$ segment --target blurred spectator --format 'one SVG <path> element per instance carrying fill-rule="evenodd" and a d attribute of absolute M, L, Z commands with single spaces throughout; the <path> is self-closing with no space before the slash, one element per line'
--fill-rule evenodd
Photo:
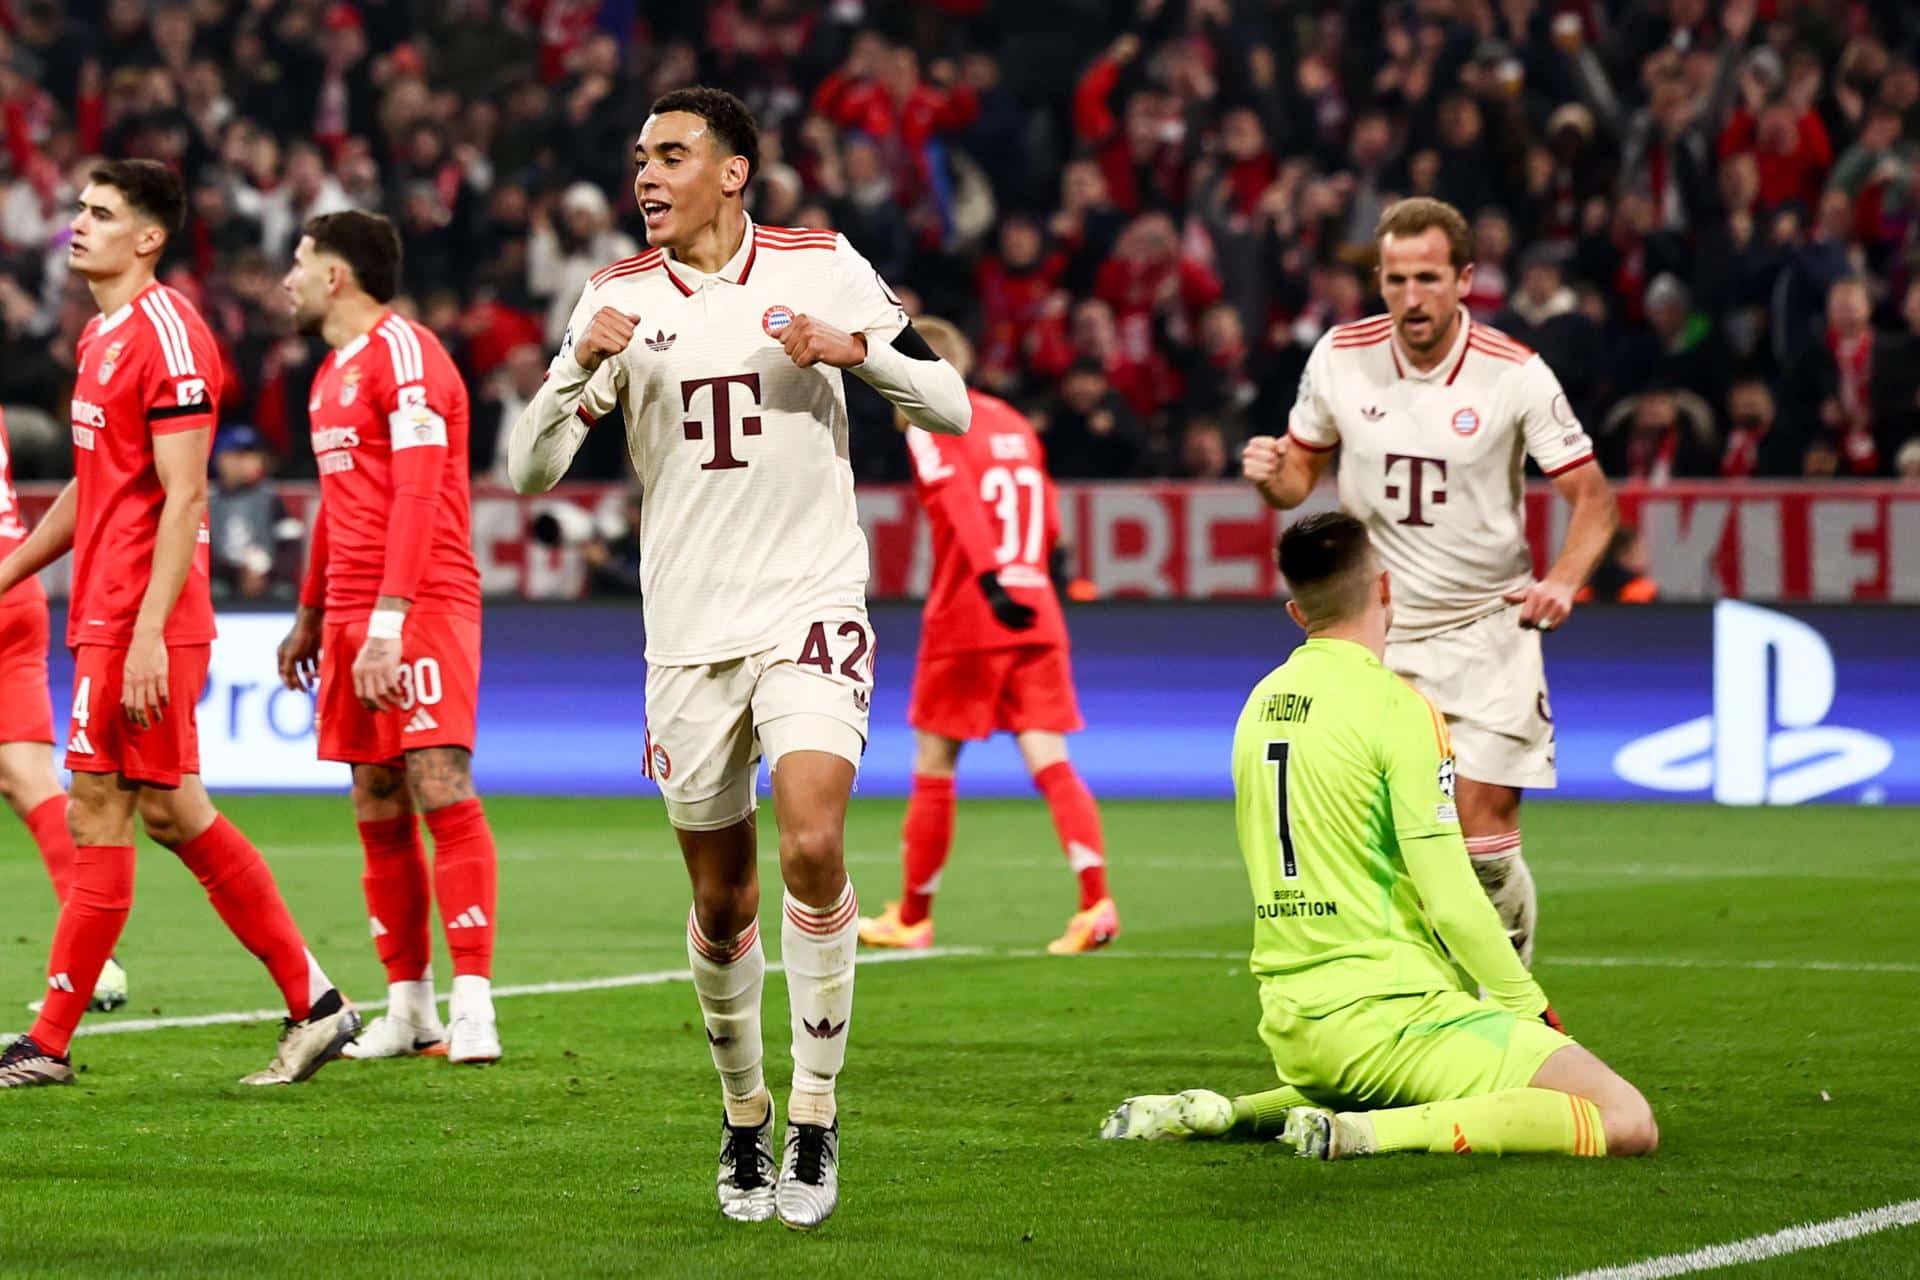
<path fill-rule="evenodd" d="M 1213 481 L 1227 478 L 1235 472 L 1225 429 L 1218 420 L 1210 417 L 1195 417 L 1188 420 L 1181 434 L 1178 455 L 1180 476 L 1187 479 Z"/>
<path fill-rule="evenodd" d="M 1869 377 L 1870 411 L 1879 452 L 1889 459 L 1907 442 L 1920 438 L 1920 277 L 1911 282 L 1901 296 L 1900 314 L 1903 325 L 1901 331 L 1876 338 Z"/>
<path fill-rule="evenodd" d="M 537 203 L 531 215 L 531 232 L 528 244 L 528 290 L 533 298 L 546 304 L 546 335 L 549 345 L 558 348 L 582 288 L 593 274 L 609 264 L 639 252 L 635 240 L 614 226 L 611 206 L 603 191 L 589 183 L 577 182 L 567 187 L 558 202 L 557 217 Z"/>
<path fill-rule="evenodd" d="M 294 142 L 286 152 L 285 171 L 278 186 L 260 199 L 260 245 L 271 262 L 290 263 L 300 229 L 313 217 L 353 208 L 339 180 L 327 171 L 322 150 L 311 142 Z"/>
<path fill-rule="evenodd" d="M 1736 382 L 1729 391 L 1727 405 L 1727 432 L 1717 474 L 1730 478 L 1787 478 L 1797 473 L 1804 447 L 1791 428 L 1778 424 L 1775 397 L 1764 378 L 1749 377 Z"/>
<path fill-rule="evenodd" d="M 1901 446 L 1895 457 L 1895 475 L 1902 482 L 1911 485 L 1920 483 L 1920 437 L 1914 437 Z"/>
<path fill-rule="evenodd" d="M 1125 399 L 1111 386 L 1103 369 L 1093 361 L 1079 361 L 1067 372 L 1057 393 L 1034 415 L 1035 426 L 1043 435 L 1051 472 L 1058 478 L 1128 477 L 1136 474 L 1146 454 L 1145 430 Z"/>
<path fill-rule="evenodd" d="M 580 547 L 580 554 L 587 568 L 589 594 L 604 596 L 632 596 L 641 590 L 641 557 L 640 540 L 642 492 L 635 488 L 626 495 L 616 527 L 597 527 L 594 536 Z"/>
<path fill-rule="evenodd" d="M 487 385 L 486 394 L 472 403 L 470 433 L 470 464 L 472 475 L 503 485 L 508 485 L 506 465 L 508 439 L 513 424 L 544 382 L 548 361 L 541 347 L 524 343 L 512 349 Z"/>
<path fill-rule="evenodd" d="M 1662 486 L 1673 479 L 1700 477 L 1715 474 L 1718 455 L 1710 408 L 1694 393 L 1667 389 L 1645 391 L 1622 402 L 1602 422 L 1596 447 L 1608 474 Z"/>
<path fill-rule="evenodd" d="M 1804 417 L 1802 431 L 1828 433 L 1841 456 L 1840 470 L 1854 475 L 1879 474 L 1882 464 L 1872 416 L 1871 385 L 1874 343 L 1870 327 L 1871 305 L 1865 282 L 1852 276 L 1836 282 L 1827 293 L 1825 330 L 1808 340 L 1786 377 L 1783 401 L 1799 408 Z"/>
<path fill-rule="evenodd" d="M 251 600 L 264 598 L 274 590 L 276 564 L 286 546 L 299 540 L 298 521 L 288 530 L 288 511 L 268 481 L 271 463 L 259 433 L 246 425 L 231 425 L 220 430 L 213 452 L 215 479 L 209 497 L 210 568 L 213 584 L 238 599 Z M 281 582 L 287 581 L 291 573 L 282 573 Z"/>

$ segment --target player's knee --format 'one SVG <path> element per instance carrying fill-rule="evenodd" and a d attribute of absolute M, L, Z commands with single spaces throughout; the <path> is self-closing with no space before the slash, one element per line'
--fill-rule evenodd
<path fill-rule="evenodd" d="M 694 911 L 701 933 L 709 939 L 722 940 L 736 937 L 757 917 L 759 905 L 759 891 L 757 883 L 740 883 L 722 882 L 716 878 L 694 884 Z"/>
<path fill-rule="evenodd" d="M 1608 1155 L 1624 1157 L 1651 1155 L 1657 1148 L 1659 1139 L 1658 1127 L 1650 1106 L 1637 1090 L 1628 1085 L 1619 1098 L 1612 1099 L 1602 1108 L 1602 1121 L 1605 1131 Z"/>
<path fill-rule="evenodd" d="M 138 810 L 142 826 L 149 838 L 159 845 L 171 849 L 186 843 L 189 837 L 179 816 L 169 804 L 163 794 L 149 793 L 142 796 Z"/>
<path fill-rule="evenodd" d="M 406 776 L 403 772 L 383 765 L 355 765 L 352 774 L 352 797 L 356 820 L 362 822 L 378 821 L 401 816 L 410 811 L 410 797 Z"/>
<path fill-rule="evenodd" d="M 801 822 L 782 829 L 780 846 L 782 867 L 788 884 L 811 883 L 839 876 L 844 860 L 843 834 L 830 824 L 813 824 Z"/>
<path fill-rule="evenodd" d="M 470 769 L 470 753 L 460 748 L 428 748 L 407 753 L 405 784 L 415 802 L 422 811 L 430 813 L 475 798 Z"/>

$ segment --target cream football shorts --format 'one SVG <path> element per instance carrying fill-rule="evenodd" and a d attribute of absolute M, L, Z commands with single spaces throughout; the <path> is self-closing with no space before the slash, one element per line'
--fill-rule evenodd
<path fill-rule="evenodd" d="M 646 774 L 660 787 L 673 826 L 689 830 L 715 830 L 734 824 L 755 811 L 758 764 L 763 757 L 775 771 L 783 755 L 796 750 L 824 751 L 859 765 L 867 737 L 873 673 L 874 635 L 863 610 L 840 610 L 795 627 L 777 644 L 748 656 L 711 664 L 649 667 L 646 680 Z"/>
<path fill-rule="evenodd" d="M 1385 664 L 1429 699 L 1447 720 L 1459 775 L 1476 781 L 1520 788 L 1553 788 L 1556 784 L 1555 737 L 1542 656 L 1541 632 L 1519 627 L 1519 605 L 1511 605 L 1468 624 L 1421 638 L 1388 643 Z"/>

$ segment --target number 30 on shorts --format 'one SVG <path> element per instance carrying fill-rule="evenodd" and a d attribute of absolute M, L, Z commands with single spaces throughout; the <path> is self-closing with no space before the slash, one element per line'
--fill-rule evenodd
<path fill-rule="evenodd" d="M 401 687 L 400 708 L 404 711 L 411 711 L 417 704 L 430 706 L 442 702 L 443 686 L 439 664 L 433 657 L 423 657 L 411 663 L 403 662 L 397 667 Z"/>

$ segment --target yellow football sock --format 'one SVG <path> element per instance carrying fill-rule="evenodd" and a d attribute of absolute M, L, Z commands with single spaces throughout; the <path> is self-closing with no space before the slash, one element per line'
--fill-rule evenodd
<path fill-rule="evenodd" d="M 1273 1090 L 1233 1098 L 1234 1118 L 1232 1130 L 1235 1134 L 1265 1137 L 1279 1134 L 1284 1127 L 1287 1112 L 1290 1108 L 1315 1105 L 1294 1087 L 1283 1085 Z"/>
<path fill-rule="evenodd" d="M 1600 1114 L 1593 1102 L 1564 1092 L 1529 1087 L 1455 1100 L 1361 1114 L 1373 1130 L 1375 1153 L 1420 1150 L 1436 1153 L 1489 1154 L 1553 1153 L 1595 1157 L 1606 1155 L 1606 1142 Z"/>

